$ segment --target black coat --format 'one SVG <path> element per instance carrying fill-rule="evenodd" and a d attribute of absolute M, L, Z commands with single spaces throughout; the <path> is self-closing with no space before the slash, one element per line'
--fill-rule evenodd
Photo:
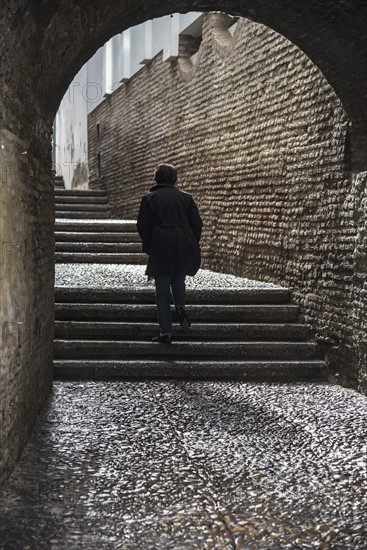
<path fill-rule="evenodd" d="M 137 229 L 142 239 L 143 251 L 149 255 L 146 271 L 147 276 L 176 274 L 187 275 L 195 275 L 200 267 L 201 257 L 199 242 L 203 225 L 196 205 L 191 195 L 169 184 L 158 184 L 151 188 L 150 192 L 142 198 L 137 223 Z"/>

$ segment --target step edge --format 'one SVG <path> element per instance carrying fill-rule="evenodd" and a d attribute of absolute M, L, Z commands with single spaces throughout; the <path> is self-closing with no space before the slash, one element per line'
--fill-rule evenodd
<path fill-rule="evenodd" d="M 201 365 L 205 365 L 218 364 L 226 366 L 233 364 L 238 365 L 243 363 L 247 364 L 250 363 L 255 365 L 259 365 L 265 363 L 273 364 L 273 363 L 286 365 L 290 363 L 294 364 L 321 365 L 326 365 L 325 361 L 321 359 L 316 359 L 312 358 L 308 359 L 257 359 L 243 359 L 245 358 L 228 360 L 218 359 L 209 359 L 211 360 L 197 358 L 195 362 Z M 83 363 L 87 363 L 105 365 L 103 364 L 111 365 L 117 363 L 124 365 L 129 364 L 134 365 L 138 363 L 144 362 L 144 364 L 169 364 L 173 363 L 178 364 L 187 364 L 188 361 L 180 360 L 174 358 L 165 360 L 159 359 L 146 360 L 138 359 L 115 359 L 70 359 L 54 358 L 52 362 L 57 364 L 64 363 L 79 365 Z"/>

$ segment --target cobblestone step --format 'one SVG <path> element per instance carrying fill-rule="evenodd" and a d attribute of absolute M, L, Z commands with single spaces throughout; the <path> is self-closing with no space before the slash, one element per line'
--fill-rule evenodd
<path fill-rule="evenodd" d="M 60 197 L 71 196 L 80 197 L 87 196 L 92 197 L 99 196 L 106 197 L 106 193 L 105 190 L 97 189 L 83 189 L 78 190 L 72 189 L 65 189 L 61 190 L 55 190 L 55 198 Z"/>
<path fill-rule="evenodd" d="M 295 382 L 321 380 L 325 375 L 325 364 L 319 360 L 310 360 L 306 361 L 294 360 L 281 361 L 277 360 L 257 360 L 205 361 L 167 360 L 126 360 L 122 361 L 106 360 L 54 360 L 54 376 L 59 379 L 90 379 L 94 380 L 119 379 L 126 380 L 133 379 L 141 380 L 148 379 L 218 380 L 264 382 Z"/>
<path fill-rule="evenodd" d="M 281 303 L 288 302 L 290 297 L 288 288 L 216 288 L 212 289 L 207 288 L 203 289 L 188 289 L 186 293 L 187 304 L 226 304 L 230 306 L 236 304 L 264 304 L 268 305 L 276 303 Z M 91 303 L 96 304 L 100 303 L 125 304 L 133 303 L 138 304 L 155 304 L 155 293 L 153 289 L 145 288 L 105 288 L 57 287 L 55 290 L 55 299 L 57 303 L 63 302 L 72 303 Z"/>
<path fill-rule="evenodd" d="M 292 304 L 280 305 L 194 305 L 190 306 L 189 314 L 192 321 L 207 322 L 224 322 L 228 323 L 243 322 L 262 322 L 266 323 L 273 322 L 287 323 L 297 321 L 298 313 L 298 306 Z M 156 322 L 156 306 L 152 304 L 111 304 L 81 303 L 55 303 L 55 315 L 57 320 L 122 321 L 137 321 L 135 320 Z"/>
<path fill-rule="evenodd" d="M 107 211 L 103 212 L 85 211 L 71 212 L 63 210 L 55 210 L 55 217 L 58 218 L 81 219 L 108 219 L 110 215 Z"/>
<path fill-rule="evenodd" d="M 242 288 L 221 288 L 187 289 L 188 312 L 193 324 L 186 332 L 178 324 L 173 307 L 173 343 L 169 345 L 152 343 L 151 338 L 158 333 L 154 288 L 111 287 L 103 288 L 60 287 L 55 289 L 56 308 L 54 355 L 55 376 L 60 378 L 125 379 L 163 378 L 284 381 L 321 379 L 325 368 L 324 362 L 318 360 L 318 346 L 310 340 L 307 326 L 297 323 L 299 311 L 298 306 L 289 303 L 290 295 L 288 289 L 275 287 L 249 287 Z M 56 197 L 56 262 L 69 263 L 135 264 L 146 265 L 147 256 L 141 252 L 141 241 L 137 231 L 135 220 L 109 220 L 105 195 L 74 192 Z M 99 201 L 90 206 L 95 197 Z"/>
<path fill-rule="evenodd" d="M 273 324 L 265 323 L 261 324 L 245 323 L 228 324 L 224 323 L 196 323 L 191 326 L 189 330 L 184 330 L 178 325 L 173 324 L 172 337 L 174 341 L 216 340 L 220 341 L 227 340 L 238 341 L 261 340 L 306 341 L 309 337 L 309 331 L 305 325 L 297 324 Z M 157 323 L 129 322 L 93 322 L 71 321 L 55 321 L 55 338 L 65 340 L 145 340 L 150 341 L 152 337 L 157 335 Z"/>
<path fill-rule="evenodd" d="M 68 204 L 56 203 L 55 206 L 56 211 L 71 212 L 86 212 L 90 213 L 101 212 L 109 212 L 108 204 L 94 204 L 89 202 L 87 203 Z"/>
<path fill-rule="evenodd" d="M 83 253 L 81 252 L 55 252 L 55 261 L 58 263 L 92 263 L 115 264 L 123 264 L 146 265 L 147 261 L 147 257 L 146 254 L 140 253 L 102 253 L 94 252 L 96 253 L 88 252 Z"/>
<path fill-rule="evenodd" d="M 55 248 L 57 252 L 67 252 L 71 253 L 76 252 L 90 253 L 99 252 L 108 254 L 115 253 L 133 253 L 142 254 L 142 247 L 141 243 L 121 242 L 117 243 L 95 242 L 62 242 L 64 243 L 56 242 Z M 148 258 L 145 254 L 145 260 Z"/>
<path fill-rule="evenodd" d="M 107 196 L 91 196 L 87 195 L 79 196 L 72 196 L 67 195 L 63 196 L 55 196 L 57 204 L 63 205 L 72 204 L 78 204 L 82 205 L 87 204 L 99 204 L 103 205 L 108 204 Z"/>
<path fill-rule="evenodd" d="M 264 341 L 258 342 L 242 342 L 232 341 L 228 342 L 208 341 L 173 342 L 170 346 L 144 341 L 116 341 L 86 340 L 56 340 L 54 342 L 54 359 L 110 359 L 114 358 L 123 359 L 151 358 L 155 357 L 164 358 L 171 357 L 179 359 L 186 357 L 195 359 L 202 358 L 232 358 L 241 359 L 245 358 L 252 359 L 312 359 L 317 357 L 317 345 L 312 342 L 268 342 Z"/>
<path fill-rule="evenodd" d="M 122 232 L 126 233 L 130 232 L 136 235 L 137 231 L 136 222 L 131 221 L 125 222 L 117 220 L 99 220 L 93 219 L 92 221 L 86 220 L 69 220 L 71 221 L 56 220 L 55 225 L 55 231 L 74 232 L 80 232 L 84 233 L 89 232 L 104 232 L 108 233 L 115 232 Z"/>
<path fill-rule="evenodd" d="M 62 176 L 56 176 L 54 180 L 54 186 L 55 190 L 61 189 L 65 189 L 65 187 L 64 180 Z"/>
<path fill-rule="evenodd" d="M 121 232 L 90 232 L 56 231 L 55 234 L 55 239 L 56 243 L 65 242 L 92 242 L 131 243 L 141 243 L 141 239 L 138 233 L 128 232 L 125 233 Z"/>

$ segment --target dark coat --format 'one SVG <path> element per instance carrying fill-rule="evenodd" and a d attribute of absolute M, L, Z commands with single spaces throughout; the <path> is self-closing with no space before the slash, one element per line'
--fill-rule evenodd
<path fill-rule="evenodd" d="M 169 184 L 156 184 L 141 201 L 137 224 L 137 228 L 142 240 L 143 251 L 149 255 L 146 271 L 147 276 L 176 274 L 187 275 L 195 275 L 200 267 L 201 257 L 199 242 L 203 225 L 196 205 L 191 195 Z"/>

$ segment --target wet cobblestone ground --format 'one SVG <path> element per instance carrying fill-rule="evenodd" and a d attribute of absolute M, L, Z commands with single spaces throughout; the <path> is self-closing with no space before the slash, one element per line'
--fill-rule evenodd
<path fill-rule="evenodd" d="M 1 500 L 1 549 L 21 549 L 132 549 L 300 549 L 365 550 L 367 546 L 367 400 L 355 392 L 327 384 L 260 384 L 196 382 L 56 382 L 47 406 L 43 410 L 21 459 L 5 487 Z"/>

